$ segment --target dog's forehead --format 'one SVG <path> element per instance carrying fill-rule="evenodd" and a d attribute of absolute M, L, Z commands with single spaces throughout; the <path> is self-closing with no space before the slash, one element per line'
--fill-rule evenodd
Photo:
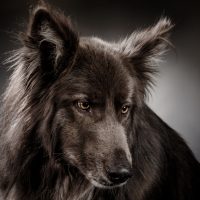
<path fill-rule="evenodd" d="M 75 64 L 73 72 L 73 84 L 71 81 L 71 87 L 75 86 L 79 93 L 88 93 L 98 96 L 96 97 L 102 96 L 106 97 L 107 95 L 114 96 L 118 95 L 119 97 L 123 97 L 127 99 L 132 97 L 133 91 L 133 79 L 125 66 L 121 57 L 119 53 L 118 53 L 107 43 L 97 39 L 85 39 L 81 41 L 79 50 Z"/>

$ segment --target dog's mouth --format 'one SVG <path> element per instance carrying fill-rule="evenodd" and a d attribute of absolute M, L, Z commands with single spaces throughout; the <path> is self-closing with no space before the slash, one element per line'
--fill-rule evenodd
<path fill-rule="evenodd" d="M 125 182 L 118 184 L 112 183 L 102 180 L 98 181 L 94 179 L 90 181 L 92 182 L 91 183 L 96 187 L 108 189 L 111 189 L 116 187 L 120 187 L 126 184 L 127 182 L 126 180 Z"/>
<path fill-rule="evenodd" d="M 116 187 L 120 187 L 126 184 L 127 182 L 127 180 L 122 183 L 118 183 L 118 184 L 110 182 L 111 181 L 107 181 L 102 179 L 98 180 L 94 179 L 91 179 L 90 181 L 95 187 L 107 189 L 111 189 Z"/>
<path fill-rule="evenodd" d="M 130 170 L 124 169 L 116 172 L 105 170 L 105 172 L 104 173 L 100 173 L 98 176 L 93 174 L 94 173 L 88 172 L 86 176 L 89 181 L 96 187 L 101 188 L 107 188 L 107 189 L 111 188 L 120 187 L 126 184 L 129 179 L 133 176 L 133 170 Z"/>

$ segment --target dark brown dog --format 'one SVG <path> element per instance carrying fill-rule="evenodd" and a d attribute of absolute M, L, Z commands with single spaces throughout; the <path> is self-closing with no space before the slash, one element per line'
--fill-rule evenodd
<path fill-rule="evenodd" d="M 2 199 L 15 200 L 115 200 L 189 200 L 200 199 L 199 193 L 200 187 L 200 168 L 198 163 L 184 141 L 153 112 L 145 105 L 145 96 L 152 83 L 152 76 L 155 71 L 155 67 L 162 56 L 167 50 L 169 33 L 172 27 L 169 19 L 161 19 L 156 25 L 145 30 L 133 33 L 130 37 L 118 43 L 109 43 L 97 38 L 89 38 L 79 37 L 70 24 L 69 20 L 61 13 L 43 3 L 32 11 L 27 31 L 22 38 L 22 47 L 7 61 L 13 63 L 13 73 L 8 87 L 4 96 L 4 102 L 0 143 L 0 184 Z"/>

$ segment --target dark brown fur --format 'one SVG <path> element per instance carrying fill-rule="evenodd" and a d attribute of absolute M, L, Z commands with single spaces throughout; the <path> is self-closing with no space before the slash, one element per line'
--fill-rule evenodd
<path fill-rule="evenodd" d="M 27 32 L 23 34 L 22 39 L 23 47 L 7 60 L 13 64 L 13 73 L 3 99 L 3 109 L 1 121 L 0 150 L 0 179 L 1 199 L 18 200 L 100 200 L 108 199 L 114 200 L 189 200 L 200 199 L 199 191 L 200 187 L 200 169 L 199 164 L 188 147 L 180 136 L 160 119 L 145 103 L 145 96 L 153 82 L 152 76 L 156 72 L 155 67 L 160 59 L 167 49 L 169 32 L 172 26 L 169 20 L 163 18 L 154 26 L 142 31 L 135 32 L 128 38 L 116 43 L 109 43 L 96 38 L 87 38 L 81 37 L 74 31 L 68 18 L 45 3 L 41 3 L 31 14 Z M 107 169 L 117 167 L 132 168 L 132 177 L 122 186 L 111 185 L 107 176 Z M 92 108 L 86 111 L 79 108 L 77 102 L 88 100 Z M 124 104 L 128 104 L 129 110 L 127 114 L 122 114 L 121 110 Z"/>

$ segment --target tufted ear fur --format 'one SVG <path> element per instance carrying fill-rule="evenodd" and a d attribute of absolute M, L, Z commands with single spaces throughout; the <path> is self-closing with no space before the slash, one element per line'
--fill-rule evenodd
<path fill-rule="evenodd" d="M 123 55 L 131 64 L 134 71 L 134 75 L 137 77 L 140 82 L 140 92 L 145 96 L 145 90 L 149 89 L 147 87 L 152 85 L 153 81 L 151 77 L 153 73 L 157 72 L 156 68 L 161 60 L 163 55 L 165 54 L 168 48 L 167 47 L 172 45 L 168 40 L 170 31 L 173 26 L 169 19 L 164 18 L 159 20 L 157 24 L 144 30 L 140 31 L 133 32 L 130 37 L 127 38 L 120 43 L 120 51 Z"/>
<path fill-rule="evenodd" d="M 25 36 L 25 46 L 29 48 L 33 48 L 39 53 L 40 63 L 40 68 L 43 74 L 47 74 L 53 76 L 60 74 L 66 67 L 72 65 L 76 52 L 78 44 L 78 37 L 74 30 L 73 30 L 69 19 L 65 17 L 63 13 L 51 8 L 50 6 L 45 3 L 40 3 L 40 5 L 35 8 L 32 13 L 30 18 L 27 32 Z"/>
<path fill-rule="evenodd" d="M 58 79 L 60 75 L 71 69 L 75 60 L 79 43 L 79 39 L 76 33 L 73 29 L 68 18 L 64 16 L 61 11 L 58 11 L 42 1 L 31 13 L 27 31 L 22 35 L 22 39 L 24 47 L 20 50 L 19 60 L 22 64 L 18 70 L 22 75 L 24 89 L 27 100 L 27 114 L 30 110 L 31 119 L 35 120 L 33 124 L 38 122 L 39 120 L 43 120 L 43 123 L 34 126 L 38 126 L 38 132 L 41 133 L 40 138 L 41 136 L 46 151 L 51 155 L 54 148 L 54 142 L 52 142 L 55 133 L 50 131 L 51 122 L 55 107 L 53 98 L 54 98 L 52 86 L 54 82 Z M 47 106 L 43 106 L 45 102 Z"/>

